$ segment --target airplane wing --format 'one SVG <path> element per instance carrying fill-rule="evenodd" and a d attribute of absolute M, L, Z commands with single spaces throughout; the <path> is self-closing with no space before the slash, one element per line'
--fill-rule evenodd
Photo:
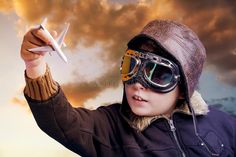
<path fill-rule="evenodd" d="M 43 47 L 38 47 L 29 49 L 27 50 L 34 52 L 50 52 L 54 51 L 52 47 L 50 46 L 41 46 Z"/>
<path fill-rule="evenodd" d="M 67 24 L 63 31 L 62 31 L 56 40 L 59 46 L 61 47 L 62 44 L 64 47 L 66 47 L 66 44 L 63 42 L 66 34 L 68 30 L 69 26 L 69 24 Z"/>

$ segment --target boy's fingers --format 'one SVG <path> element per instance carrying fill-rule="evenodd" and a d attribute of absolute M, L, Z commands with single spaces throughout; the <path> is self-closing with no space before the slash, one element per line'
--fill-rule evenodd
<path fill-rule="evenodd" d="M 46 51 L 45 53 L 43 52 L 31 52 L 27 49 L 35 48 L 38 47 L 38 46 L 26 41 L 27 42 L 23 42 L 22 44 L 21 55 L 24 60 L 33 60 L 39 58 L 41 56 L 45 55 Z"/>
<path fill-rule="evenodd" d="M 34 44 L 39 46 L 44 45 L 45 45 L 45 42 L 43 41 L 39 38 L 34 35 L 34 32 L 38 31 L 40 29 L 32 29 L 26 33 L 23 39 L 23 42 L 30 42 Z"/>
<path fill-rule="evenodd" d="M 30 42 L 31 41 L 25 41 L 22 43 L 22 47 L 27 50 L 29 49 L 38 47 L 39 46 L 35 44 Z"/>
<path fill-rule="evenodd" d="M 40 46 L 46 45 L 42 40 L 36 37 L 31 33 L 33 32 L 31 32 L 24 38 L 28 38 L 23 41 L 24 42 L 29 42 L 35 45 Z"/>
<path fill-rule="evenodd" d="M 34 44 L 39 46 L 46 45 L 50 45 L 50 41 L 46 35 L 45 35 L 44 31 L 40 28 L 33 28 L 35 29 L 31 29 L 29 32 L 28 31 L 24 37 L 24 40 L 22 41 L 28 41 Z M 51 34 L 54 37 L 52 38 L 56 38 L 57 37 L 57 33 L 56 31 L 52 31 Z"/>
<path fill-rule="evenodd" d="M 34 29 L 36 30 L 32 30 L 32 34 L 36 37 L 40 39 L 45 43 L 49 45 L 50 44 L 50 40 L 48 38 L 45 34 L 43 30 L 41 29 Z"/>

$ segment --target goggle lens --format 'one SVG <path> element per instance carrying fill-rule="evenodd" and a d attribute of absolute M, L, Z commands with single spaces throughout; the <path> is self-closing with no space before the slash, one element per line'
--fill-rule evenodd
<path fill-rule="evenodd" d="M 137 62 L 133 57 L 125 55 L 123 59 L 122 67 L 121 70 L 121 74 L 128 74 L 132 72 L 133 72 L 133 71 L 137 65 Z"/>
<path fill-rule="evenodd" d="M 148 62 L 145 66 L 144 68 L 144 72 L 147 78 L 151 83 L 163 86 L 167 85 L 172 81 L 173 75 L 173 74 L 170 68 L 166 66 L 160 65 L 152 62 Z"/>

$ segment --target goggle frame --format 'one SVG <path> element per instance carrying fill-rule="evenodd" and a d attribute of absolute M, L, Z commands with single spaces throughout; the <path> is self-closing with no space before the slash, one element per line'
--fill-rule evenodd
<path fill-rule="evenodd" d="M 158 55 L 148 52 L 142 53 L 144 52 L 136 51 L 138 50 L 127 49 L 122 59 L 120 70 L 123 83 L 131 79 L 136 76 L 139 70 L 141 65 L 141 70 L 144 75 L 144 79 L 149 83 L 150 83 L 154 86 L 158 87 L 159 88 L 164 88 L 170 86 L 170 84 L 173 84 L 175 87 L 180 79 L 180 77 L 179 70 L 177 65 L 171 61 Z M 162 85 L 154 82 L 150 79 L 147 76 L 145 68 L 148 63 L 151 63 L 149 62 L 156 64 L 167 67 L 168 68 L 171 70 L 173 76 L 172 76 L 171 80 L 168 84 Z M 134 67 L 130 72 L 126 74 L 122 74 L 122 67 L 125 55 L 134 59 L 136 63 Z"/>

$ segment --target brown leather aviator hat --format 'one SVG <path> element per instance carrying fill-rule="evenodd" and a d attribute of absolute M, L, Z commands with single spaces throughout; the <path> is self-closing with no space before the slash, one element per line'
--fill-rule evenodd
<path fill-rule="evenodd" d="M 145 37 L 149 38 L 153 40 L 168 53 L 178 62 L 180 70 L 183 75 L 181 79 L 182 83 L 184 86 L 185 98 L 188 104 L 190 103 L 190 99 L 198 83 L 198 81 L 202 71 L 204 62 L 206 58 L 206 54 L 205 49 L 203 45 L 196 34 L 190 29 L 186 26 L 175 21 L 167 20 L 155 20 L 148 23 L 138 35 L 133 38 L 129 41 L 128 46 L 130 45 L 141 37 Z"/>

